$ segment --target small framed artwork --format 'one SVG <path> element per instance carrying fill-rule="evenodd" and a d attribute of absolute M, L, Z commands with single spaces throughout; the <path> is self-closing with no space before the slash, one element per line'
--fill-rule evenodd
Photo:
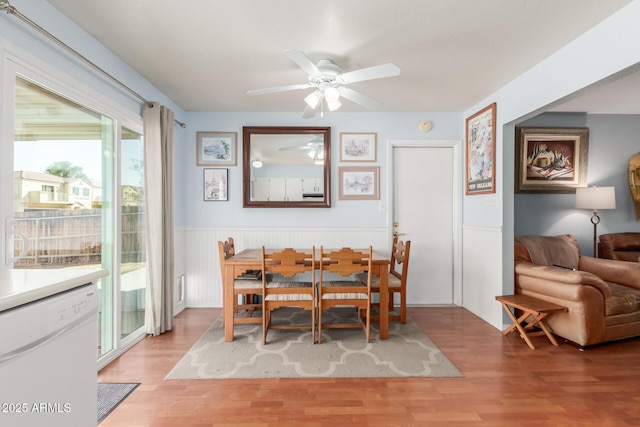
<path fill-rule="evenodd" d="M 493 103 L 466 119 L 466 186 L 465 195 L 471 195 L 492 193 L 496 193 L 495 160 L 495 136 L 496 104 Z"/>
<path fill-rule="evenodd" d="M 377 166 L 355 166 L 351 167 L 338 167 L 339 179 L 339 200 L 377 200 L 380 198 L 379 191 L 379 172 L 380 168 Z"/>
<path fill-rule="evenodd" d="M 589 128 L 520 128 L 516 127 L 515 189 L 516 193 L 575 193 L 575 188 L 586 187 L 587 181 Z"/>
<path fill-rule="evenodd" d="M 340 161 L 345 162 L 376 162 L 376 133 L 357 133 L 345 132 L 340 134 Z"/>
<path fill-rule="evenodd" d="M 237 132 L 197 132 L 196 136 L 197 142 L 197 166 L 210 166 L 214 165 L 223 166 L 237 166 Z"/>
<path fill-rule="evenodd" d="M 224 168 L 205 168 L 203 171 L 203 181 L 204 201 L 228 201 L 228 169 Z"/>

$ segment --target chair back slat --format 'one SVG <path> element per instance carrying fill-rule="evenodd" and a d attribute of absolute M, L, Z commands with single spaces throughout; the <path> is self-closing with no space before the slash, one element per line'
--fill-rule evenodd
<path fill-rule="evenodd" d="M 263 271 L 268 271 L 274 273 L 280 274 L 285 277 L 290 278 L 298 274 L 310 271 L 309 262 L 313 263 L 315 268 L 315 261 L 312 254 L 307 254 L 303 252 L 298 252 L 291 248 L 286 248 L 282 251 L 271 253 L 272 254 L 266 253 L 266 252 L 263 246 Z"/>
<path fill-rule="evenodd" d="M 356 251 L 350 248 L 343 248 L 338 251 L 334 251 L 325 253 L 322 247 L 321 248 L 320 269 L 333 272 L 345 277 L 350 276 L 356 273 L 363 272 L 370 270 L 370 265 L 366 265 L 371 262 L 366 260 L 367 257 L 372 258 L 367 253 Z"/>
<path fill-rule="evenodd" d="M 402 242 L 396 235 L 393 241 L 390 266 L 390 274 L 392 274 L 398 278 L 406 281 L 406 277 L 408 270 L 409 258 L 411 241 Z"/>

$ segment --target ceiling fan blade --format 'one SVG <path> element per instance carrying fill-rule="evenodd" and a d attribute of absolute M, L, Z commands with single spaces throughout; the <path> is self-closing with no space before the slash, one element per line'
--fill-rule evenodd
<path fill-rule="evenodd" d="M 383 103 L 379 101 L 361 93 L 350 88 L 344 86 L 338 88 L 339 92 L 342 97 L 365 107 L 369 109 L 377 109 L 382 107 Z"/>
<path fill-rule="evenodd" d="M 293 90 L 306 89 L 310 87 L 310 85 L 306 83 L 298 84 L 281 86 L 261 89 L 247 91 L 247 95 L 259 95 L 275 93 L 280 92 Z"/>
<path fill-rule="evenodd" d="M 302 118 L 306 119 L 311 118 L 315 116 L 316 110 L 308 106 L 306 106 L 302 116 Z"/>
<path fill-rule="evenodd" d="M 307 56 L 304 52 L 298 50 L 290 49 L 286 49 L 285 52 L 288 56 L 310 76 L 321 76 L 322 73 L 316 66 Z"/>
<path fill-rule="evenodd" d="M 278 151 L 300 150 L 308 150 L 312 148 L 312 147 L 308 145 L 303 145 L 305 146 L 300 146 L 282 147 L 278 148 Z"/>
<path fill-rule="evenodd" d="M 390 63 L 380 65 L 344 73 L 338 76 L 338 80 L 344 84 L 352 83 L 362 81 L 396 76 L 400 74 L 400 68 L 391 63 Z"/>

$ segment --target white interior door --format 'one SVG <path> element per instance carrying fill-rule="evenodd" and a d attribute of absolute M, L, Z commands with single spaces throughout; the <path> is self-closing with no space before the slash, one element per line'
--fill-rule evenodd
<path fill-rule="evenodd" d="M 429 147 L 425 141 L 424 145 L 392 146 L 392 205 L 391 209 L 394 232 L 400 233 L 401 240 L 411 240 L 411 248 L 407 290 L 407 305 L 454 304 L 454 225 L 456 216 L 455 209 L 454 147 Z"/>

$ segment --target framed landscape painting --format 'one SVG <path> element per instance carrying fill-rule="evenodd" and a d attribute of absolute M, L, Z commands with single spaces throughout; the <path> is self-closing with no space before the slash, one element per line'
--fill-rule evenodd
<path fill-rule="evenodd" d="M 376 133 L 359 133 L 345 132 L 340 134 L 340 161 L 345 162 L 376 162 Z"/>
<path fill-rule="evenodd" d="M 344 200 L 376 200 L 380 198 L 379 193 L 379 172 L 380 168 L 376 166 L 367 167 L 368 166 L 338 167 L 339 179 L 339 199 Z"/>
<path fill-rule="evenodd" d="M 237 132 L 197 132 L 196 136 L 197 142 L 197 166 L 209 166 L 213 165 L 226 166 L 237 166 Z"/>

